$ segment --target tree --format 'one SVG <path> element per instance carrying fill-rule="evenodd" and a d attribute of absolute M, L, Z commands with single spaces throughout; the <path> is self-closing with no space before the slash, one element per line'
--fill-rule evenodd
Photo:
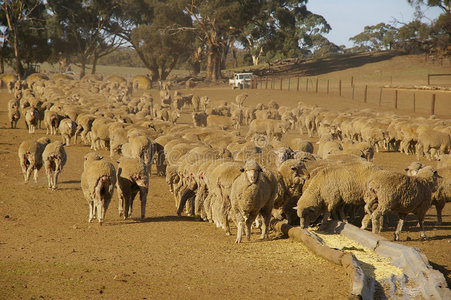
<path fill-rule="evenodd" d="M 441 8 L 444 12 L 446 14 L 450 14 L 451 0 L 406 0 L 412 5 L 420 4 L 425 4 L 428 6 L 433 7 L 437 7 Z"/>
<path fill-rule="evenodd" d="M 86 70 L 86 65 L 92 58 L 95 65 L 98 58 L 108 53 L 113 49 L 118 48 L 123 42 L 105 29 L 110 27 L 110 20 L 117 6 L 116 1 L 100 0 L 48 0 L 48 7 L 52 15 L 49 21 L 49 29 L 52 42 L 55 53 L 64 53 L 65 56 L 75 56 L 80 65 L 81 69 L 80 78 L 84 77 Z"/>
<path fill-rule="evenodd" d="M 380 23 L 372 26 L 365 26 L 364 31 L 353 37 L 348 40 L 353 41 L 354 45 L 355 44 L 362 49 L 366 49 L 370 51 L 375 51 L 386 50 L 390 49 L 390 45 L 395 41 L 395 35 L 397 30 L 394 26 L 384 23 Z"/>
<path fill-rule="evenodd" d="M 14 0 L 12 1 L 1 1 L 0 6 L 3 16 L 4 26 L 7 28 L 3 31 L 4 47 L 8 46 L 12 48 L 13 56 L 15 61 L 14 65 L 14 69 L 21 80 L 25 74 L 22 61 L 25 57 L 28 62 L 42 58 L 42 51 L 39 56 L 37 51 L 45 44 L 46 38 L 44 30 L 45 22 L 45 7 L 43 1 L 39 0 Z"/>

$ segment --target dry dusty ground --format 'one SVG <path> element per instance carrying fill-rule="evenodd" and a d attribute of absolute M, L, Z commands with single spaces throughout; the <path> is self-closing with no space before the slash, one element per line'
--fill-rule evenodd
<path fill-rule="evenodd" d="M 272 241 L 258 241 L 255 233 L 251 241 L 236 245 L 233 237 L 226 237 L 224 232 L 209 223 L 196 221 L 187 217 L 176 217 L 174 202 L 163 179 L 152 174 L 147 206 L 147 217 L 144 222 L 138 220 L 139 203 L 135 205 L 135 212 L 132 219 L 124 221 L 118 217 L 116 193 L 107 213 L 104 226 L 88 223 L 88 206 L 79 187 L 83 155 L 90 151 L 88 147 L 80 145 L 66 147 L 68 161 L 61 175 L 58 191 L 48 191 L 44 169 L 39 172 L 38 183 L 24 184 L 17 157 L 18 146 L 22 140 L 30 138 L 37 139 L 46 133 L 40 129 L 33 136 L 27 133 L 23 119 L 19 120 L 19 129 L 8 129 L 6 104 L 10 96 L 3 89 L 0 97 L 0 299 L 90 299 L 94 298 L 115 299 L 190 299 L 194 298 L 209 299 L 250 299 L 347 299 L 350 289 L 350 282 L 342 268 L 312 254 L 301 244 L 272 235 Z M 413 226 L 414 218 L 407 224 L 411 227 L 402 234 L 403 244 L 418 247 L 427 255 L 433 266 L 443 272 L 451 283 L 451 204 L 444 209 L 443 225 L 434 227 L 435 211 L 431 209 L 427 217 L 426 224 L 430 241 L 419 241 L 419 231 Z M 254 90 L 249 92 L 248 103 L 266 102 L 273 99 L 284 105 L 295 105 L 301 97 L 304 102 L 316 103 L 335 109 L 354 107 L 355 103 L 343 99 L 324 98 L 287 92 Z M 413 156 L 382 152 L 376 155 L 375 162 L 385 168 L 399 171 L 414 160 Z M 202 95 L 209 95 L 210 99 L 232 101 L 238 92 L 223 88 L 210 88 L 190 91 Z M 394 223 L 381 234 L 391 239 Z M 189 122 L 189 114 L 183 114 L 181 121 Z M 107 158 L 107 151 L 99 151 Z"/>

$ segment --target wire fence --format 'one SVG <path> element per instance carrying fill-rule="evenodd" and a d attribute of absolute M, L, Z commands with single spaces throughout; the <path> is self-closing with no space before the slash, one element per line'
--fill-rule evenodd
<path fill-rule="evenodd" d="M 329 79 L 314 77 L 255 77 L 251 83 L 251 88 L 256 89 L 266 89 L 292 91 L 302 93 L 316 94 L 324 96 L 339 97 L 343 97 L 357 101 L 374 104 L 380 106 L 403 110 L 418 113 L 436 115 L 451 116 L 451 89 L 447 89 L 441 90 L 432 88 L 430 89 L 423 87 L 423 89 L 398 87 L 394 87 L 390 85 L 382 86 L 363 84 L 355 85 L 354 76 L 345 80 L 339 79 Z"/>

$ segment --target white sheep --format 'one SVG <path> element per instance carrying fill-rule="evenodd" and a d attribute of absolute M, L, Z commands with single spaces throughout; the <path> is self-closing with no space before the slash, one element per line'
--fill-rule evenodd
<path fill-rule="evenodd" d="M 34 181 L 37 182 L 38 172 L 43 164 L 42 158 L 42 154 L 46 146 L 50 143 L 50 139 L 46 137 L 42 137 L 36 141 L 28 140 L 22 142 L 19 147 L 18 152 L 19 160 L 22 171 L 24 178 L 25 183 L 28 182 L 32 172 L 34 171 Z"/>
<path fill-rule="evenodd" d="M 133 201 L 138 192 L 140 193 L 141 209 L 141 220 L 145 218 L 147 195 L 148 194 L 149 178 L 144 162 L 138 158 L 123 157 L 118 160 L 117 177 L 117 187 L 119 203 L 118 209 L 119 215 L 124 217 L 126 219 L 132 215 Z"/>
<path fill-rule="evenodd" d="M 409 213 L 415 214 L 419 220 L 420 234 L 422 238 L 426 238 L 424 230 L 424 218 L 428 209 L 431 205 L 432 197 L 432 193 L 437 189 L 437 172 L 431 168 L 423 168 L 413 177 L 389 171 L 380 171 L 370 176 L 367 187 L 364 199 L 365 203 L 365 210 L 371 218 L 373 233 L 380 233 L 382 216 L 389 211 L 396 212 L 400 218 L 394 234 L 394 240 L 399 240 L 399 236 L 406 218 Z M 368 223 L 362 220 L 362 226 L 364 229 Z"/>
<path fill-rule="evenodd" d="M 46 134 L 55 135 L 56 135 L 57 131 L 61 118 L 57 112 L 49 110 L 46 110 L 44 113 L 44 123 L 46 127 Z"/>
<path fill-rule="evenodd" d="M 259 214 L 263 217 L 262 231 L 261 238 L 268 238 L 269 225 L 275 197 L 277 193 L 277 182 L 273 174 L 268 171 L 263 171 L 259 164 L 252 160 L 246 162 L 244 166 L 241 170 L 242 174 L 235 179 L 231 187 L 230 198 L 232 207 L 231 209 L 234 221 L 237 227 L 237 232 L 236 243 L 240 243 L 242 239 L 243 226 L 247 237 L 250 241 L 251 225 Z"/>
<path fill-rule="evenodd" d="M 62 140 L 65 145 L 68 146 L 70 145 L 70 141 L 71 137 L 75 135 L 76 127 L 77 129 L 77 124 L 69 118 L 66 118 L 61 120 L 59 124 L 58 129 L 62 137 Z"/>
<path fill-rule="evenodd" d="M 101 225 L 105 219 L 105 215 L 114 192 L 114 187 L 116 183 L 116 173 L 113 164 L 102 160 L 103 157 L 94 152 L 92 152 L 85 155 L 84 160 L 84 170 L 81 176 L 81 185 L 85 198 L 88 202 L 89 206 L 89 222 L 93 222 L 96 217 Z"/>
<path fill-rule="evenodd" d="M 46 172 L 48 180 L 48 188 L 54 190 L 57 188 L 58 177 L 67 161 L 67 156 L 65 151 L 64 146 L 59 140 L 54 142 L 50 143 L 46 146 L 44 151 L 42 157 Z"/>
<path fill-rule="evenodd" d="M 37 109 L 33 107 L 30 107 L 26 109 L 24 113 L 25 117 L 25 121 L 30 134 L 35 132 L 35 128 L 38 124 L 39 117 L 39 113 Z"/>

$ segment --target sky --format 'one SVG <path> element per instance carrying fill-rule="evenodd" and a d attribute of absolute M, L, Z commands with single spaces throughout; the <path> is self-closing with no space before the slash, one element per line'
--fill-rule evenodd
<path fill-rule="evenodd" d="M 332 28 L 332 30 L 325 37 L 337 45 L 344 45 L 349 48 L 355 45 L 348 39 L 364 31 L 364 26 L 371 25 L 375 25 L 382 22 L 393 25 L 393 19 L 407 23 L 414 19 L 414 13 L 415 9 L 405 0 L 309 0 L 306 7 L 312 12 L 323 16 Z M 439 8 L 431 8 L 426 6 L 422 6 L 422 10 L 427 18 L 423 19 L 423 22 L 428 23 L 432 20 L 437 18 L 443 11 Z"/>

